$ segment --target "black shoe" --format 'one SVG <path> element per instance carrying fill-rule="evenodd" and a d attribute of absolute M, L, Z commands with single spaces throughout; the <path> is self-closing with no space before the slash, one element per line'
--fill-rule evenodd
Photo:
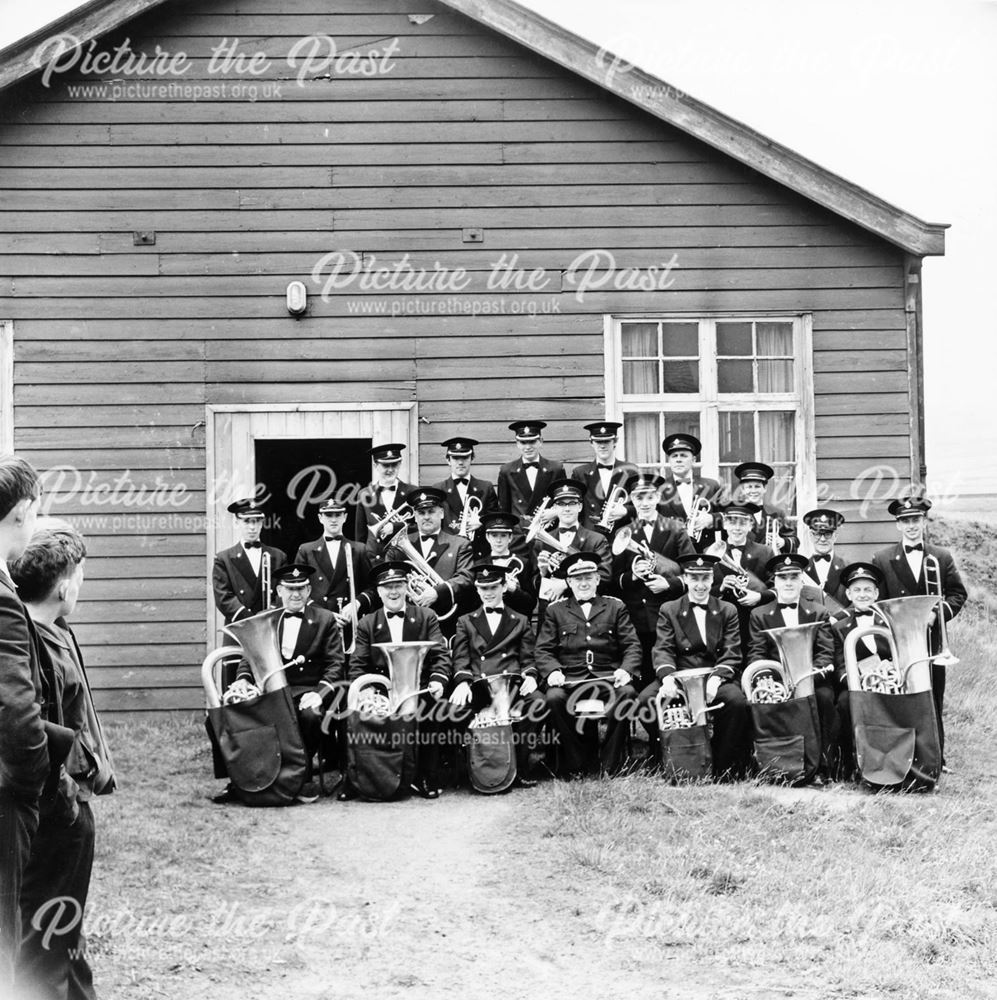
<path fill-rule="evenodd" d="M 514 787 L 524 788 L 528 789 L 536 787 L 538 784 L 538 780 L 519 776 L 515 779 Z"/>
<path fill-rule="evenodd" d="M 946 774 L 952 774 L 953 772 L 948 766 L 947 764 L 941 764 L 941 773 Z"/>
<path fill-rule="evenodd" d="M 358 798 L 358 794 L 354 788 L 344 781 L 339 790 L 336 796 L 337 800 L 341 802 L 355 800 Z"/>
<path fill-rule="evenodd" d="M 234 803 L 239 801 L 234 792 L 233 786 L 229 784 L 224 791 L 211 797 L 211 801 L 216 804 L 225 804 Z"/>
<path fill-rule="evenodd" d="M 305 783 L 295 798 L 295 801 L 304 804 L 310 804 L 316 802 L 319 796 L 319 789 L 316 781 L 310 781 Z"/>
<path fill-rule="evenodd" d="M 442 791 L 438 788 L 431 788 L 427 786 L 425 782 L 420 780 L 412 783 L 410 786 L 412 792 L 426 799 L 438 799 Z"/>

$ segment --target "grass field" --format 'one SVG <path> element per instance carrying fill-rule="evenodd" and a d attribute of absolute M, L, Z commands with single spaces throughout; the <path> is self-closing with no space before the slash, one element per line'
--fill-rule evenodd
<path fill-rule="evenodd" d="M 922 1000 L 995 997 L 997 966 L 997 710 L 989 674 L 997 652 L 997 547 L 985 525 L 954 521 L 934 525 L 932 538 L 953 548 L 971 587 L 971 599 L 950 634 L 962 664 L 950 669 L 946 716 L 952 773 L 934 795 L 872 794 L 849 786 L 792 790 L 757 784 L 671 788 L 646 775 L 543 786 L 492 799 L 451 791 L 435 804 L 420 800 L 384 805 L 322 801 L 312 806 L 260 811 L 211 805 L 207 797 L 215 789 L 202 730 L 186 722 L 111 726 L 122 785 L 118 793 L 97 803 L 99 844 L 90 918 L 90 947 L 102 996 L 114 998 L 348 998 L 356 996 L 587 997 L 642 993 L 693 1000 L 882 997 Z"/>

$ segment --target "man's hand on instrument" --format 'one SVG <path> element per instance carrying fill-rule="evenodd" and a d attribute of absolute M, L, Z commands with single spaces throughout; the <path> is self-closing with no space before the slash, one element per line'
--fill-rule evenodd
<path fill-rule="evenodd" d="M 302 711 L 313 711 L 317 713 L 321 710 L 322 700 L 321 696 L 315 692 L 307 692 L 300 698 L 299 706 Z"/>
<path fill-rule="evenodd" d="M 663 697 L 668 700 L 673 700 L 679 698 L 679 690 L 678 685 L 672 676 L 668 675 L 662 679 L 661 684 L 660 692 Z"/>
<path fill-rule="evenodd" d="M 437 700 L 443 697 L 444 689 L 444 685 L 438 681 L 431 681 L 428 685 L 428 693 Z"/>
<path fill-rule="evenodd" d="M 713 527 L 714 523 L 713 515 L 708 510 L 702 510 L 693 517 L 693 526 L 694 530 L 701 530 Z"/>
<path fill-rule="evenodd" d="M 655 595 L 662 593 L 668 590 L 670 586 L 669 581 L 663 576 L 656 574 L 650 577 L 645 581 L 648 588 Z"/>
<path fill-rule="evenodd" d="M 748 607 L 753 607 L 761 601 L 761 594 L 755 591 L 749 589 L 742 597 L 738 598 L 738 602 L 741 606 Z"/>
<path fill-rule="evenodd" d="M 565 681 L 565 677 L 564 672 L 558 669 L 551 672 L 547 678 L 547 687 L 559 687 L 564 685 Z"/>
<path fill-rule="evenodd" d="M 471 689 L 469 683 L 465 682 L 460 682 L 450 696 L 449 702 L 456 707 L 462 708 L 469 704 L 471 697 Z"/>
<path fill-rule="evenodd" d="M 531 676 L 526 676 L 523 680 L 519 690 L 520 695 L 525 697 L 531 695 L 536 691 L 538 686 L 535 678 Z"/>
<path fill-rule="evenodd" d="M 773 549 L 776 554 L 780 554 L 785 548 L 787 544 L 787 540 L 776 534 L 774 541 Z"/>
<path fill-rule="evenodd" d="M 514 574 L 507 574 L 505 580 L 505 585 L 504 592 L 509 593 L 513 593 L 520 589 L 520 585 L 518 580 L 518 576 Z"/>
<path fill-rule="evenodd" d="M 622 668 L 618 668 L 614 671 L 613 678 L 614 688 L 620 688 L 629 684 L 632 679 L 631 674 Z"/>
<path fill-rule="evenodd" d="M 606 507 L 604 516 L 611 524 L 627 515 L 627 509 L 626 504 L 622 501 L 617 500 Z"/>
<path fill-rule="evenodd" d="M 553 572 L 553 568 L 551 561 L 551 552 L 543 551 L 538 554 L 537 561 L 538 568 L 542 576 L 550 576 Z"/>
<path fill-rule="evenodd" d="M 706 700 L 708 704 L 712 703 L 716 698 L 720 687 L 723 681 L 721 677 L 713 675 L 706 680 L 705 691 Z"/>

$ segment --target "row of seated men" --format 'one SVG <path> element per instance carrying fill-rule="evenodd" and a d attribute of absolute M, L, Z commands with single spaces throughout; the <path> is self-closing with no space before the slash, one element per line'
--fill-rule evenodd
<path fill-rule="evenodd" d="M 370 561 L 385 565 L 408 561 L 402 603 L 416 618 L 432 620 L 442 636 L 454 639 L 454 657 L 463 655 L 457 638 L 461 625 L 483 599 L 474 579 L 474 564 L 503 570 L 502 601 L 507 613 L 523 617 L 524 631 L 532 635 L 529 616 L 538 600 L 538 644 L 555 658 L 578 655 L 586 672 L 614 675 L 623 699 L 643 692 L 640 704 L 646 707 L 661 676 L 661 634 L 672 608 L 692 595 L 689 557 L 703 556 L 700 577 L 708 568 L 712 625 L 723 619 L 723 642 L 705 654 L 717 669 L 710 696 L 725 706 L 714 713 L 715 761 L 719 775 L 744 774 L 747 756 L 746 714 L 735 682 L 744 666 L 762 652 L 755 631 L 808 620 L 852 601 L 843 560 L 834 554 L 834 538 L 843 516 L 828 509 L 804 515 L 816 554 L 810 559 L 789 552 L 779 564 L 775 552 L 748 537 L 757 523 L 758 505 L 742 502 L 729 503 L 721 513 L 721 532 L 704 553 L 697 553 L 687 532 L 696 526 L 659 512 L 664 484 L 660 478 L 638 474 L 628 479 L 630 544 L 612 556 L 612 529 L 592 532 L 577 525 L 584 499 L 577 480 L 554 481 L 547 491 L 557 522 L 533 550 L 523 544 L 522 519 L 504 510 L 483 512 L 475 544 L 442 530 L 446 497 L 442 488 L 413 489 L 406 496 L 419 532 L 410 536 L 396 524 L 360 546 L 342 538 L 346 508 L 332 501 L 319 508 L 324 537 L 299 548 L 292 572 L 306 576 L 310 613 L 328 609 L 329 621 L 342 629 L 358 618 L 357 650 L 363 651 L 363 625 L 386 599 Z M 879 597 L 925 592 L 924 556 L 938 558 L 949 615 L 958 612 L 966 593 L 950 555 L 944 549 L 923 546 L 924 521 L 930 501 L 909 499 L 890 506 L 906 542 L 876 554 L 873 580 Z M 220 555 L 215 568 L 216 598 L 228 563 L 243 557 L 253 568 L 243 575 L 243 598 L 229 618 L 253 613 L 260 594 L 252 587 L 260 557 L 258 541 L 263 511 L 246 500 L 232 505 L 244 533 L 243 543 Z M 594 566 L 596 596 L 606 621 L 583 627 L 573 583 L 579 566 Z M 829 773 L 839 726 L 830 677 L 819 695 L 824 725 L 825 774 Z M 562 742 L 561 765 L 568 774 L 579 769 L 567 735 L 557 726 L 557 684 L 540 670 L 541 692 Z M 344 671 L 326 663 L 321 672 L 327 687 L 309 691 L 304 708 L 317 717 Z M 449 675 L 450 690 L 441 672 L 432 682 L 434 695 L 465 708 L 458 666 Z M 602 753 L 602 766 L 611 771 L 620 765 L 620 732 L 609 727 Z M 821 649 L 815 651 L 818 669 L 831 673 L 826 634 Z M 370 670 L 362 653 L 353 652 L 348 673 Z M 936 667 L 935 696 L 940 716 L 945 674 Z M 344 594 L 344 565 L 349 554 L 354 587 Z M 780 595 L 780 580 L 791 578 L 801 591 L 794 602 L 784 584 Z M 300 642 L 285 644 L 287 657 L 299 655 Z M 284 553 L 270 549 L 273 564 L 279 572 Z M 436 788 L 431 768 L 422 785 L 432 793 Z M 737 641 L 729 639 L 730 622 L 736 623 Z M 557 630 L 565 613 L 577 617 Z M 440 669 L 436 658 L 430 656 L 428 669 Z"/>

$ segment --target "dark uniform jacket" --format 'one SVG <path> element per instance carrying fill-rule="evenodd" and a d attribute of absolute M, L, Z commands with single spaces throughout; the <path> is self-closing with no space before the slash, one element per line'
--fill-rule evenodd
<path fill-rule="evenodd" d="M 754 608 L 750 616 L 750 636 L 747 659 L 749 665 L 757 659 L 771 659 L 781 662 L 776 642 L 765 631 L 785 627 L 782 610 L 774 603 L 767 606 Z M 825 626 L 814 633 L 812 669 L 822 669 L 832 665 L 834 656 L 834 642 L 826 608 L 801 596 L 799 600 L 797 612 L 800 625 L 816 622 L 824 622 Z"/>
<path fill-rule="evenodd" d="M 673 475 L 670 470 L 665 470 L 665 482 L 661 494 L 662 499 L 658 507 L 659 513 L 667 517 L 677 518 L 683 522 L 687 521 L 689 513 L 684 507 Z M 713 503 L 722 491 L 721 485 L 716 481 L 710 478 L 702 476 L 695 470 L 692 474 L 693 499 L 704 497 Z"/>
<path fill-rule="evenodd" d="M 349 584 L 346 566 L 347 557 L 351 558 L 358 606 L 358 617 L 368 613 L 376 608 L 379 603 L 375 588 L 370 585 L 370 561 L 366 548 L 342 538 L 335 568 L 331 564 L 324 536 L 301 545 L 293 562 L 313 566 L 316 571 L 309 579 L 311 587 L 310 602 L 328 611 L 339 611 L 341 598 L 343 606 L 349 602 Z"/>
<path fill-rule="evenodd" d="M 795 531 L 787 522 L 787 513 L 784 508 L 763 503 L 763 508 L 755 523 L 748 533 L 748 538 L 764 546 L 766 539 L 766 519 L 770 517 L 778 518 L 777 532 L 788 544 L 784 545 L 781 554 L 799 551 L 799 540 Z"/>
<path fill-rule="evenodd" d="M 441 530 L 436 537 L 428 555 L 423 558 L 446 582 L 434 586 L 438 598 L 431 608 L 438 614 L 445 614 L 456 604 L 473 600 L 476 596 L 472 583 L 471 567 L 473 563 L 472 549 L 468 540 Z M 391 547 L 387 550 L 386 558 L 406 560 L 408 556 L 403 550 Z M 409 535 L 409 542 L 418 554 L 423 555 L 418 531 Z"/>
<path fill-rule="evenodd" d="M 362 502 L 357 504 L 354 528 L 354 540 L 371 547 L 376 541 L 369 532 L 369 527 L 386 517 L 387 511 L 380 497 L 380 493 L 374 485 L 370 484 L 360 496 L 369 498 L 374 497 L 373 502 Z M 407 496 L 416 486 L 397 480 L 396 489 L 392 509 L 398 509 L 405 504 Z"/>
<path fill-rule="evenodd" d="M 603 590 L 612 581 L 612 553 L 610 545 L 606 537 L 601 533 L 582 527 L 578 527 L 572 539 L 567 535 L 560 539 L 558 527 L 549 528 L 549 533 L 564 542 L 577 551 L 587 552 L 592 554 L 599 566 L 600 586 Z M 535 547 L 535 554 L 546 552 L 550 553 L 558 551 L 546 543 L 538 542 Z M 539 588 L 539 575 L 535 581 L 537 588 Z"/>
<path fill-rule="evenodd" d="M 305 658 L 303 664 L 285 667 L 285 673 L 292 695 L 296 698 L 307 691 L 313 691 L 327 700 L 345 677 L 345 659 L 340 628 L 331 613 L 310 603 L 304 608 L 298 635 L 292 655 L 283 662 L 291 663 L 301 655 Z M 248 663 L 241 661 L 237 677 L 252 681 L 253 679 Z M 284 617 L 278 624 L 278 648 L 283 637 Z"/>
<path fill-rule="evenodd" d="M 611 676 L 615 669 L 622 668 L 634 678 L 639 677 L 641 664 L 641 646 L 623 602 L 614 597 L 597 596 L 593 599 L 588 618 L 572 594 L 548 606 L 536 645 L 538 670 L 545 679 L 555 670 L 561 670 L 570 681 L 595 676 Z"/>
<path fill-rule="evenodd" d="M 690 599 L 686 596 L 667 602 L 660 609 L 657 626 L 657 636 L 652 659 L 659 680 L 677 670 L 710 667 L 715 675 L 727 680 L 734 680 L 740 672 L 742 659 L 737 610 L 730 604 L 711 596 L 706 603 L 706 636 L 701 635 L 695 617 Z"/>
<path fill-rule="evenodd" d="M 453 646 L 454 683 L 472 682 L 482 677 L 508 672 L 538 677 L 535 662 L 535 638 L 528 618 L 506 607 L 496 630 L 492 632 L 483 608 L 462 616 L 458 621 Z"/>
<path fill-rule="evenodd" d="M 514 591 L 506 591 L 503 595 L 503 600 L 507 607 L 529 618 L 536 607 L 538 598 L 537 591 L 537 569 L 535 556 L 529 548 L 511 554 L 523 564 L 523 568 L 517 575 L 519 585 Z M 475 564 L 484 562 L 504 566 L 508 566 L 509 558 L 499 560 L 491 556 L 487 541 L 480 547 L 475 540 L 472 559 Z M 479 603 L 476 591 L 468 595 L 465 607 L 469 610 Z"/>
<path fill-rule="evenodd" d="M 452 477 L 448 478 L 433 485 L 445 493 L 443 529 L 458 535 L 463 512 L 463 506 L 458 489 Z M 467 490 L 467 497 L 477 497 L 482 503 L 481 514 L 497 508 L 497 496 L 494 485 L 487 481 L 470 475 Z"/>
<path fill-rule="evenodd" d="M 531 492 L 527 475 L 520 458 L 503 465 L 499 471 L 497 485 L 498 509 L 510 511 L 521 519 L 529 520 L 533 512 L 542 502 L 548 488 L 555 480 L 564 478 L 563 465 L 559 462 L 546 459 L 542 456 L 538 459 L 539 465 L 534 488 Z"/>
<path fill-rule="evenodd" d="M 834 643 L 834 655 L 835 679 L 839 689 L 846 689 L 847 683 L 844 650 L 845 638 L 858 627 L 866 628 L 871 625 L 887 628 L 886 622 L 875 611 L 872 618 L 864 616 L 860 619 L 856 619 L 855 608 L 849 607 L 831 619 L 832 636 Z M 862 640 L 857 643 L 855 649 L 856 659 L 859 664 L 865 659 L 874 655 L 884 661 L 892 659 L 892 652 L 889 643 L 884 637 L 876 636 L 872 638 L 877 653 L 872 653 Z"/>
<path fill-rule="evenodd" d="M 835 603 L 843 608 L 847 606 L 848 600 L 845 592 L 846 588 L 840 574 L 846 566 L 845 561 L 840 557 L 832 553 L 829 571 L 825 582 L 822 588 L 824 595 L 831 600 L 827 603 L 832 610 L 836 610 Z M 817 587 L 821 587 L 815 561 L 812 556 L 804 572 L 806 577 Z"/>
<path fill-rule="evenodd" d="M 604 491 L 597 461 L 593 461 L 575 467 L 569 477 L 585 486 L 581 524 L 590 528 L 600 522 L 608 494 Z M 610 473 L 609 493 L 617 486 L 624 487 L 629 478 L 638 473 L 637 467 L 631 463 L 621 461 L 617 459 Z"/>
<path fill-rule="evenodd" d="M 215 558 L 212 574 L 212 582 L 216 607 L 223 616 L 226 624 L 260 613 L 264 608 L 264 596 L 257 576 L 242 544 L 237 544 L 218 553 Z M 287 562 L 286 556 L 280 549 L 262 544 L 261 553 L 270 553 L 272 573 Z M 273 602 L 273 592 L 269 597 Z"/>
<path fill-rule="evenodd" d="M 404 609 L 405 616 L 401 641 L 432 641 L 435 645 L 429 649 L 424 659 L 420 676 L 420 686 L 425 687 L 432 681 L 438 681 L 446 688 L 452 676 L 452 666 L 450 653 L 442 634 L 436 614 L 432 610 L 409 604 Z M 372 673 L 390 676 L 387 656 L 383 650 L 375 647 L 376 643 L 392 643 L 392 638 L 385 612 L 382 608 L 363 617 L 358 624 L 355 651 L 350 657 L 349 680 L 353 681 L 363 674 Z"/>

